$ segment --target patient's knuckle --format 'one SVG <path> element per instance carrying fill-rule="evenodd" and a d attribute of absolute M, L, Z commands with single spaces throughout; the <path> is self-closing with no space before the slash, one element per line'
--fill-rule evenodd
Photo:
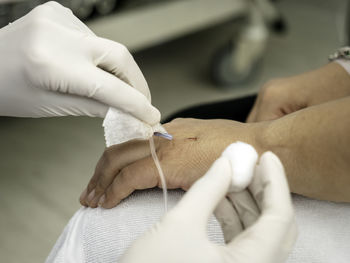
<path fill-rule="evenodd" d="M 87 189 L 88 187 L 88 191 L 90 191 L 96 187 L 98 180 L 99 179 L 93 178 L 93 180 L 92 178 L 88 184 Z"/>
<path fill-rule="evenodd" d="M 117 203 L 123 198 L 126 196 L 125 192 L 123 188 L 120 188 L 120 185 L 118 185 L 115 183 L 113 183 L 112 187 L 109 187 L 106 192 L 105 195 L 106 195 L 106 199 L 108 199 L 110 203 L 116 204 Z"/>
<path fill-rule="evenodd" d="M 115 154 L 115 150 L 113 148 L 109 147 L 110 148 L 106 148 L 102 155 L 101 160 L 102 165 L 105 166 L 110 166 L 113 162 Z"/>
<path fill-rule="evenodd" d="M 184 118 L 176 118 L 167 123 L 163 125 L 164 127 L 167 131 L 173 131 L 173 132 L 177 130 L 181 129 L 181 126 L 182 127 L 187 123 L 183 123 L 188 119 Z"/>
<path fill-rule="evenodd" d="M 169 124 L 173 123 L 174 124 L 180 123 L 185 119 L 183 118 L 176 118 L 172 120 Z"/>
<path fill-rule="evenodd" d="M 103 175 L 105 176 L 101 176 L 99 181 L 97 182 L 96 187 L 96 191 L 100 192 L 105 190 L 109 185 L 110 180 L 108 175 Z"/>
<path fill-rule="evenodd" d="M 123 185 L 126 184 L 130 183 L 130 167 L 126 166 L 128 167 L 123 168 L 118 175 L 120 180 L 123 184 Z"/>
<path fill-rule="evenodd" d="M 267 102 L 272 100 L 276 98 L 276 97 L 280 91 L 280 84 L 279 80 L 275 79 L 268 81 L 263 87 L 261 92 L 262 98 L 262 100 Z"/>
<path fill-rule="evenodd" d="M 91 187 L 95 187 L 100 179 L 101 176 L 103 175 L 99 169 L 97 169 L 97 166 L 95 170 L 95 171 L 89 182 L 88 187 L 91 186 Z"/>
<path fill-rule="evenodd" d="M 105 193 L 106 199 L 108 199 L 113 198 L 115 190 L 113 189 L 115 188 L 114 183 L 112 186 L 107 189 Z"/>

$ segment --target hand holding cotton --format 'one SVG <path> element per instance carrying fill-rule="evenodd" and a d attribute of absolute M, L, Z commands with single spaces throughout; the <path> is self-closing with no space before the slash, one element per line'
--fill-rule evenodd
<path fill-rule="evenodd" d="M 150 104 L 151 97 L 147 83 L 132 56 L 124 46 L 118 43 L 98 37 L 69 10 L 56 2 L 51 1 L 35 8 L 31 12 L 7 26 L 0 29 L 0 55 L 1 59 L 0 68 L 0 115 L 22 117 L 47 117 L 72 115 L 77 116 L 92 116 L 104 117 L 109 107 L 117 108 L 124 111 L 150 125 L 160 122 L 160 112 Z"/>

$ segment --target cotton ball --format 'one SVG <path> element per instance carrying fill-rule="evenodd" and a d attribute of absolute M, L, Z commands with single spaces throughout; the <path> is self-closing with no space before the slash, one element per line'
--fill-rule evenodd
<path fill-rule="evenodd" d="M 239 192 L 243 190 L 248 186 L 252 179 L 254 174 L 254 170 L 258 159 L 258 155 L 255 149 L 250 145 L 246 143 L 241 142 L 233 143 L 226 148 L 222 154 L 222 156 L 227 158 L 230 162 L 232 171 L 232 178 L 231 185 L 228 192 Z"/>

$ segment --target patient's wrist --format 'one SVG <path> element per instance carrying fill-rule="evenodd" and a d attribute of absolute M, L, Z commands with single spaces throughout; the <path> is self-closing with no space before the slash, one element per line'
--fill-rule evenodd
<path fill-rule="evenodd" d="M 298 111 L 275 120 L 262 122 L 264 124 L 260 127 L 260 131 L 257 135 L 256 139 L 260 149 L 259 155 L 260 154 L 266 151 L 271 151 L 277 155 L 280 159 L 285 169 L 287 178 L 292 192 L 296 185 L 298 184 L 295 175 L 298 174 L 295 159 L 295 155 L 301 142 L 301 141 L 298 142 L 296 136 L 295 129 L 298 129 L 297 124 L 298 120 L 297 119 L 300 111 Z"/>
<path fill-rule="evenodd" d="M 313 75 L 310 78 L 309 82 L 312 82 L 314 87 L 311 93 L 306 94 L 310 102 L 309 105 L 317 105 L 326 102 L 345 97 L 350 95 L 350 76 L 346 70 L 337 62 L 332 62 L 310 73 Z"/>
<path fill-rule="evenodd" d="M 266 151 L 266 144 L 263 138 L 268 125 L 268 122 L 244 123 L 233 121 L 228 121 L 230 124 L 230 129 L 226 130 L 226 134 L 222 135 L 222 141 L 226 147 L 232 143 L 237 141 L 241 141 L 249 144 L 253 146 L 259 155 Z"/>

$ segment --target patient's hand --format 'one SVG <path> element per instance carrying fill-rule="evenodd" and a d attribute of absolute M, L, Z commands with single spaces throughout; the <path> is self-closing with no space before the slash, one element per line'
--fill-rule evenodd
<path fill-rule="evenodd" d="M 242 141 L 253 145 L 258 152 L 262 152 L 258 138 L 261 134 L 264 123 L 257 123 L 247 124 L 226 120 L 177 119 L 164 125 L 166 129 L 173 137 L 172 141 L 157 137 L 154 137 L 158 156 L 166 179 L 168 189 L 182 188 L 186 190 L 200 177 L 206 172 L 214 161 L 229 144 L 236 141 Z M 148 141 L 133 141 L 107 148 L 97 164 L 95 172 L 89 183 L 87 188 L 82 194 L 80 200 L 81 204 L 86 206 L 95 207 L 100 203 L 104 208 L 111 208 L 115 206 L 123 199 L 130 195 L 134 190 L 152 188 L 157 186 L 161 187 L 159 176 L 151 155 Z"/>
<path fill-rule="evenodd" d="M 271 80 L 265 84 L 259 93 L 256 102 L 247 119 L 247 122 L 256 122 L 277 119 L 286 115 L 305 108 L 341 98 L 346 97 L 350 95 L 350 76 L 340 65 L 335 62 L 326 65 L 318 69 L 298 75 L 290 77 Z"/>

